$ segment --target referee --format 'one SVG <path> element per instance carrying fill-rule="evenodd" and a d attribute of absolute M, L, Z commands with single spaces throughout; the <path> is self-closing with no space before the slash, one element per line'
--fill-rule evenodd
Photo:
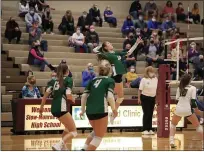
<path fill-rule="evenodd" d="M 139 89 L 138 92 L 138 103 L 142 105 L 143 115 L 143 130 L 142 134 L 147 135 L 153 135 L 154 133 L 152 129 L 152 118 L 155 105 L 155 101 L 156 93 L 157 88 L 158 80 L 155 73 L 155 69 L 151 66 L 150 66 L 145 69 L 145 74 L 140 83 Z"/>

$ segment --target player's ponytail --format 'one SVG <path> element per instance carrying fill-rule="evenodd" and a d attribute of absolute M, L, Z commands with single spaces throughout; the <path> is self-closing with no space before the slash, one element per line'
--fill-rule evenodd
<path fill-rule="evenodd" d="M 179 87 L 180 91 L 180 95 L 183 96 L 185 96 L 186 92 L 185 88 L 188 84 L 189 86 L 189 84 L 191 80 L 191 75 L 189 74 L 184 74 L 181 79 L 180 82 Z"/>
<path fill-rule="evenodd" d="M 62 63 L 61 62 L 57 68 L 57 77 L 59 82 L 60 88 L 63 88 L 64 86 L 64 76 L 68 71 L 68 66 L 66 64 Z"/>

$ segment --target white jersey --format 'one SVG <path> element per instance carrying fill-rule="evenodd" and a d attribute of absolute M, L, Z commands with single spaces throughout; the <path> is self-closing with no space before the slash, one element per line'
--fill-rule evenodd
<path fill-rule="evenodd" d="M 176 108 L 175 114 L 182 117 L 185 116 L 190 116 L 192 114 L 191 101 L 192 99 L 196 99 L 196 87 L 192 86 L 193 85 L 189 85 L 185 87 L 186 92 L 185 95 L 181 95 L 180 93 L 180 89 L 178 87 L 176 95 L 176 100 L 178 100 L 178 102 Z"/>

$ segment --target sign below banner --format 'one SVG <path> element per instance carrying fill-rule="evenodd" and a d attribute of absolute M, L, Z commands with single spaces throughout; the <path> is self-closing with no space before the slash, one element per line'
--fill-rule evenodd
<path fill-rule="evenodd" d="M 51 105 L 44 105 L 44 109 L 43 114 L 41 117 L 39 114 L 39 110 L 40 106 L 38 105 L 25 105 L 25 121 L 24 130 L 27 131 L 47 130 L 64 130 L 64 128 L 63 124 L 61 124 L 57 118 L 53 117 L 53 115 L 51 113 Z"/>
<path fill-rule="evenodd" d="M 142 127 L 143 112 L 141 106 L 120 106 L 118 112 L 118 117 L 114 120 L 114 124 L 113 125 L 109 123 L 108 126 L 109 127 Z M 81 111 L 81 107 L 79 106 L 72 106 L 72 116 L 76 125 L 77 128 L 89 128 L 91 127 L 87 118 L 86 113 L 82 119 L 81 119 L 79 115 Z M 153 113 L 153 115 L 152 126 L 156 128 L 157 126 L 157 111 L 156 106 Z M 175 104 L 171 104 L 173 105 L 170 105 L 170 117 L 172 117 L 175 110 L 176 105 Z M 184 119 L 183 117 L 179 123 L 178 123 L 177 127 L 184 127 Z M 108 108 L 110 109 L 108 109 L 111 113 L 111 109 L 109 106 Z"/>

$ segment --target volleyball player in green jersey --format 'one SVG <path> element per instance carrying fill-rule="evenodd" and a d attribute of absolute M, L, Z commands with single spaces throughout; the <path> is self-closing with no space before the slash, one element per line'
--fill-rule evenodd
<path fill-rule="evenodd" d="M 108 102 L 112 110 L 114 117 L 116 117 L 118 113 L 116 109 L 115 108 L 115 101 L 113 91 L 115 84 L 114 80 L 112 78 L 108 77 L 108 75 L 111 69 L 110 64 L 109 67 L 106 63 L 106 65 L 100 65 L 99 68 L 99 76 L 90 81 L 88 85 L 85 89 L 81 99 L 81 110 L 80 117 L 81 115 L 82 117 L 85 112 L 85 105 L 86 107 L 86 114 L 89 120 L 90 124 L 93 128 L 93 131 L 90 133 L 82 150 L 96 150 L 99 145 L 100 145 L 101 141 L 107 130 L 108 120 Z"/>
<path fill-rule="evenodd" d="M 126 70 L 124 65 L 121 60 L 123 56 L 128 56 L 132 54 L 133 52 L 142 41 L 141 38 L 138 38 L 136 42 L 128 52 L 123 52 L 121 51 L 115 52 L 111 43 L 109 42 L 105 42 L 100 46 L 94 49 L 93 51 L 96 53 L 98 53 L 98 57 L 99 61 L 104 60 L 108 60 L 112 66 L 112 77 L 115 81 L 115 86 L 114 91 L 116 92 L 117 96 L 116 104 L 116 108 L 117 110 L 124 99 L 124 95 L 123 84 L 122 80 L 123 74 L 126 74 Z M 113 115 L 110 115 L 110 122 L 112 125 L 115 118 Z"/>
<path fill-rule="evenodd" d="M 69 72 L 68 67 L 66 64 L 61 63 L 57 68 L 57 78 L 56 80 L 54 79 L 49 82 L 45 93 L 42 99 L 41 106 L 39 111 L 41 116 L 43 112 L 43 108 L 46 102 L 47 97 L 52 93 L 53 95 L 53 99 L 51 105 L 51 112 L 53 116 L 58 118 L 58 119 L 65 127 L 65 129 L 62 135 L 62 138 L 60 142 L 52 146 L 52 149 L 57 151 L 66 150 L 67 150 L 66 144 L 68 140 L 72 139 L 72 138 L 77 136 L 77 132 L 76 127 L 74 121 L 67 108 L 68 102 L 74 103 L 75 102 L 72 96 L 71 90 L 73 85 L 73 81 L 72 78 L 68 77 Z"/>

